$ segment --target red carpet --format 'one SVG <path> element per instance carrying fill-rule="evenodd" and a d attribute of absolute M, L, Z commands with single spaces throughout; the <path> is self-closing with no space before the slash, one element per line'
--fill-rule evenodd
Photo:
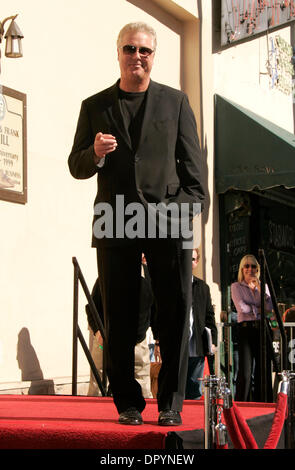
<path fill-rule="evenodd" d="M 164 449 L 167 433 L 176 431 L 184 434 L 188 431 L 204 429 L 204 401 L 185 401 L 182 415 L 183 425 L 179 427 L 161 427 L 157 425 L 158 413 L 156 400 L 152 399 L 147 400 L 147 406 L 143 413 L 144 425 L 140 426 L 131 426 L 121 425 L 117 423 L 118 416 L 112 398 L 103 398 L 64 396 L 0 395 L 0 449 Z M 244 418 L 246 419 L 274 413 L 276 404 L 248 403 L 237 403 Z"/>

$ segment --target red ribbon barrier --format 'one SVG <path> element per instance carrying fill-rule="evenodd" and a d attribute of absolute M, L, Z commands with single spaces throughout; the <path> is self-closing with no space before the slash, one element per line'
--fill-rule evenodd
<path fill-rule="evenodd" d="M 285 393 L 280 392 L 277 397 L 277 404 L 275 414 L 270 432 L 267 440 L 264 446 L 264 449 L 275 449 L 277 446 L 282 430 L 286 416 L 287 412 L 287 404 L 288 398 Z"/>
<path fill-rule="evenodd" d="M 246 449 L 258 449 L 258 446 L 247 423 L 245 419 L 242 415 L 235 403 L 233 403 L 233 406 L 237 420 L 239 424 L 241 433 L 243 437 L 246 447 Z"/>
<path fill-rule="evenodd" d="M 245 419 L 234 402 L 232 407 L 228 409 L 224 409 L 223 413 L 230 437 L 235 449 L 258 449 L 258 446 Z M 277 397 L 277 401 L 275 413 L 271 429 L 269 435 L 263 449 L 275 449 L 279 441 L 286 416 L 288 396 L 284 393 L 280 392 Z"/>
<path fill-rule="evenodd" d="M 245 441 L 244 440 L 239 428 L 239 425 L 237 421 L 235 413 L 234 406 L 230 407 L 232 408 L 224 409 L 223 412 L 228 430 L 229 434 L 235 449 L 246 449 Z"/>

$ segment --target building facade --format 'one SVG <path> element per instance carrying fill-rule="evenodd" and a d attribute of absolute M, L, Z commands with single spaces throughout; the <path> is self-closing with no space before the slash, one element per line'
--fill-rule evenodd
<path fill-rule="evenodd" d="M 231 44 L 222 44 L 222 37 L 228 38 L 223 29 L 222 2 L 203 0 L 111 0 L 107 2 L 90 0 L 53 1 L 39 11 L 36 0 L 14 0 L 1 10 L 3 18 L 18 13 L 18 23 L 24 35 L 23 43 L 24 57 L 17 60 L 7 59 L 2 51 L 0 85 L 26 94 L 27 123 L 27 203 L 17 203 L 0 200 L 1 223 L 0 380 L 1 393 L 23 389 L 34 393 L 71 390 L 73 303 L 73 257 L 77 258 L 90 289 L 96 280 L 96 257 L 91 245 L 91 223 L 96 184 L 95 179 L 75 181 L 69 173 L 67 164 L 82 100 L 115 82 L 119 75 L 116 51 L 117 33 L 123 25 L 132 21 L 145 21 L 157 29 L 158 45 L 152 77 L 156 81 L 181 89 L 187 93 L 196 117 L 203 152 L 207 198 L 206 210 L 195 222 L 195 244 L 200 247 L 202 256 L 198 274 L 210 285 L 217 321 L 221 311 L 229 308 L 228 286 L 236 273 L 235 267 L 244 251 L 254 251 L 261 247 L 269 251 L 272 265 L 276 265 L 279 250 L 281 266 L 294 258 L 294 217 L 289 216 L 294 207 L 293 190 L 280 181 L 269 188 L 261 187 L 261 180 L 250 183 L 250 187 L 239 185 L 238 179 L 223 184 L 224 174 L 230 155 L 237 155 L 241 149 L 250 151 L 257 144 L 247 130 L 251 112 L 265 121 L 258 123 L 258 136 L 270 123 L 286 132 L 279 135 L 286 153 L 293 149 L 288 139 L 294 131 L 293 94 L 274 85 L 274 73 L 269 65 L 271 36 L 274 46 L 294 44 L 293 22 Z M 238 148 L 232 134 L 224 142 L 234 142 L 228 149 L 216 134 L 216 128 L 223 135 L 230 130 L 221 128 L 223 109 L 229 124 L 236 112 L 241 122 L 246 121 Z M 283 299 L 293 300 L 291 276 L 294 265 L 293 260 L 289 279 L 282 280 L 280 270 L 275 279 Z M 89 379 L 89 366 L 80 347 L 78 355 L 78 378 L 82 385 Z M 85 338 L 89 335 L 85 310 L 86 300 L 82 292 L 79 298 L 79 324 Z M 272 171 L 261 156 L 261 172 Z"/>

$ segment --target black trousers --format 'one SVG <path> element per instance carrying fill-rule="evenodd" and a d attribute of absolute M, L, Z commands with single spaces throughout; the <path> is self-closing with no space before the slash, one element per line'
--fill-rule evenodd
<path fill-rule="evenodd" d="M 105 318 L 106 340 L 106 367 L 114 402 L 119 413 L 134 405 L 140 412 L 145 408 L 145 401 L 142 395 L 140 386 L 134 377 L 134 348 L 136 341 L 138 321 L 141 268 L 141 255 L 145 253 L 157 307 L 157 318 L 162 364 L 158 379 L 158 410 L 173 409 L 181 412 L 185 391 L 188 357 L 189 315 L 191 300 L 192 253 L 190 249 L 183 249 L 182 240 L 172 239 L 145 239 L 130 241 L 123 246 L 102 247 L 97 249 L 97 259 Z"/>
<path fill-rule="evenodd" d="M 250 321 L 248 322 L 242 322 L 242 324 L 238 324 L 238 344 L 239 364 L 236 388 L 236 394 L 235 399 L 238 401 L 254 401 L 258 402 L 261 401 L 261 374 L 260 351 L 260 331 L 259 322 Z"/>

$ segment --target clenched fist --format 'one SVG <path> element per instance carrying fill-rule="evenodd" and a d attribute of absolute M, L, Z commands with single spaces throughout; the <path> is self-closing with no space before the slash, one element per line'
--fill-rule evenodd
<path fill-rule="evenodd" d="M 96 134 L 94 144 L 95 159 L 95 163 L 99 162 L 101 158 L 105 157 L 107 154 L 112 152 L 117 148 L 117 144 L 116 139 L 113 135 L 108 134 L 104 134 L 100 132 Z"/>

